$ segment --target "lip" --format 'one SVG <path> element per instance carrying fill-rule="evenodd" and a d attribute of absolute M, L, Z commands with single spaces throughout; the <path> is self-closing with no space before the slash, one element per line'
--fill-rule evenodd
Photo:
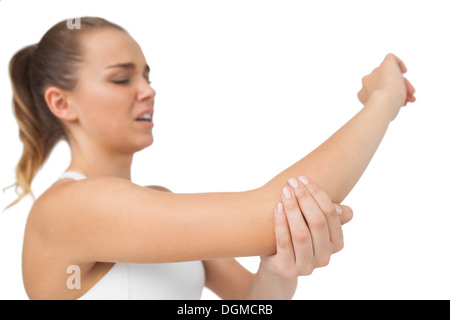
<path fill-rule="evenodd" d="M 153 116 L 154 110 L 150 108 L 142 110 L 139 114 L 136 115 L 135 120 L 136 120 L 141 116 L 144 114 L 148 113 L 152 114 L 151 115 L 153 119 Z"/>
<path fill-rule="evenodd" d="M 152 121 L 148 122 L 150 121 L 137 121 L 135 122 L 140 123 L 138 124 L 148 128 L 152 128 L 154 127 L 154 123 Z"/>

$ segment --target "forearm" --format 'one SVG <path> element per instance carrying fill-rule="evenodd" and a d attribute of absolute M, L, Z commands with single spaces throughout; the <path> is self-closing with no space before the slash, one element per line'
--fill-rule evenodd
<path fill-rule="evenodd" d="M 289 177 L 296 177 L 300 175 L 309 176 L 319 185 L 323 188 L 333 202 L 340 203 L 352 189 L 364 172 L 387 131 L 391 118 L 389 114 L 383 113 L 386 108 L 379 108 L 380 103 L 387 103 L 389 99 L 385 100 L 383 95 L 374 95 L 372 99 L 368 101 L 365 107 L 339 130 L 319 147 L 304 158 L 278 175 L 261 189 L 261 198 L 275 204 L 279 197 L 276 191 L 282 189 Z M 262 263 L 257 273 L 253 278 L 246 295 L 245 299 L 292 299 L 297 286 L 297 279 L 285 279 L 273 272 L 266 270 Z"/>
<path fill-rule="evenodd" d="M 334 203 L 341 203 L 355 185 L 364 172 L 387 131 L 390 121 L 389 114 L 383 113 L 385 109 L 376 107 L 383 103 L 389 103 L 382 94 L 375 95 L 367 102 L 365 107 L 332 136 L 315 150 L 299 161 L 275 177 L 262 188 L 262 192 L 272 199 L 274 204 L 277 196 L 289 177 L 302 175 L 311 177 L 327 194 Z"/>
<path fill-rule="evenodd" d="M 253 276 L 247 292 L 243 299 L 250 300 L 285 300 L 292 299 L 295 293 L 297 286 L 298 281 L 297 277 L 290 279 L 285 279 L 278 275 L 265 269 L 261 264 L 258 272 Z"/>
<path fill-rule="evenodd" d="M 158 259 L 162 261 L 201 260 L 212 258 L 226 258 L 242 256 L 262 256 L 276 253 L 276 248 L 273 217 L 275 205 L 280 199 L 280 193 L 290 177 L 296 177 L 303 175 L 310 177 L 324 190 L 333 202 L 340 203 L 351 190 L 361 176 L 380 143 L 389 125 L 390 117 L 380 111 L 388 108 L 377 108 L 377 105 L 383 103 L 382 99 L 371 99 L 364 108 L 330 138 L 307 156 L 282 172 L 261 188 L 243 192 L 196 194 L 172 194 L 163 192 L 143 195 L 152 213 L 157 212 L 157 217 L 151 218 L 151 225 L 156 226 L 155 219 L 164 220 L 160 227 L 155 227 L 151 233 L 153 237 L 174 243 L 174 252 L 162 250 Z"/>
<path fill-rule="evenodd" d="M 260 188 L 243 193 L 229 194 L 213 194 L 204 199 L 196 199 L 192 205 L 202 204 L 205 209 L 215 207 L 217 225 L 210 230 L 215 230 L 213 236 L 217 239 L 219 230 L 228 230 L 225 234 L 224 244 L 227 254 L 219 257 L 251 256 L 256 255 L 262 256 L 274 254 L 276 250 L 273 217 L 275 205 L 280 199 L 280 193 L 290 177 L 308 176 L 327 193 L 332 202 L 339 203 L 345 198 L 357 182 L 366 168 L 383 138 L 390 123 L 391 115 L 382 112 L 389 108 L 378 108 L 379 104 L 386 103 L 383 97 L 375 97 L 367 102 L 366 106 L 331 137 L 320 146 L 304 158 L 282 172 L 266 184 Z"/>
<path fill-rule="evenodd" d="M 139 241 L 143 244 L 139 255 L 133 250 L 133 259 L 142 259 L 148 261 L 168 262 L 244 256 L 259 256 L 275 254 L 276 250 L 273 216 L 276 203 L 280 200 L 280 193 L 290 177 L 302 175 L 311 177 L 327 194 L 333 202 L 340 203 L 354 186 L 366 168 L 382 139 L 389 125 L 390 117 L 380 111 L 388 108 L 377 108 L 377 105 L 383 103 L 382 99 L 372 99 L 361 111 L 323 144 L 303 159 L 282 172 L 261 188 L 243 192 L 196 194 L 172 194 L 164 192 L 152 192 L 145 188 L 139 188 L 116 181 L 119 186 L 105 193 L 105 201 L 98 201 L 98 195 L 91 207 L 92 212 L 103 212 L 118 211 L 116 215 L 126 220 L 118 224 L 118 218 L 112 220 L 110 230 L 117 228 L 116 234 L 124 234 L 123 239 L 129 241 L 127 235 L 137 233 L 136 229 L 141 230 L 143 239 L 152 239 Z M 129 249 L 130 244 L 123 247 L 128 260 Z M 111 246 L 112 255 L 118 252 L 117 246 Z M 132 189 L 133 198 L 126 195 L 127 189 Z M 83 192 L 90 194 L 95 192 L 84 187 Z M 165 246 L 153 246 L 156 239 Z M 135 215 L 122 213 L 122 207 Z M 104 225 L 103 218 L 99 218 L 98 225 Z M 99 190 L 93 181 L 92 190 Z M 108 256 L 102 261 L 114 261 Z M 110 194 L 119 195 L 110 200 Z M 140 221 L 134 225 L 128 221 Z M 116 201 L 119 205 L 112 205 L 112 201 Z M 103 245 L 100 254 L 105 252 Z M 126 231 L 123 226 L 130 226 Z M 101 204 L 106 206 L 97 208 Z M 109 241 L 107 236 L 105 242 Z"/>

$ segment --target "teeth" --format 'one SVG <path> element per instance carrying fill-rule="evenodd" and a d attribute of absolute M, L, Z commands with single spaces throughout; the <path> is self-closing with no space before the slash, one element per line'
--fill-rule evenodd
<path fill-rule="evenodd" d="M 147 114 L 144 114 L 139 117 L 138 118 L 138 119 L 147 120 L 151 120 L 151 114 L 149 113 L 145 113 Z"/>

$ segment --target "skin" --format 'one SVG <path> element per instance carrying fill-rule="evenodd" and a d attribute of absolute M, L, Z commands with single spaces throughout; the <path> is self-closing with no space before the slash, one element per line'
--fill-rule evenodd
<path fill-rule="evenodd" d="M 281 173 L 261 188 L 237 193 L 175 194 L 162 187 L 140 187 L 131 183 L 130 172 L 133 154 L 153 144 L 152 130 L 135 121 L 137 114 L 147 108 L 153 109 L 156 93 L 149 84 L 147 63 L 138 44 L 127 34 L 109 28 L 85 35 L 84 61 L 78 70 L 79 84 L 70 93 L 51 86 L 45 91 L 45 98 L 51 111 L 64 122 L 69 131 L 72 160 L 67 170 L 81 172 L 90 179 L 79 181 L 64 179 L 56 182 L 35 202 L 28 219 L 25 235 L 23 257 L 23 272 L 26 291 L 31 299 L 76 299 L 102 278 L 116 262 L 145 263 L 203 260 L 206 274 L 206 286 L 224 299 L 291 298 L 295 291 L 298 276 L 310 274 L 315 268 L 327 265 L 331 255 L 343 248 L 342 225 L 352 218 L 351 208 L 341 206 L 341 215 L 333 203 L 340 203 L 360 177 L 381 140 L 388 125 L 396 116 L 401 105 L 413 100 L 413 88 L 405 82 L 401 61 L 394 56 L 388 56 L 378 70 L 367 77 L 359 98 L 366 107 L 331 138 L 308 156 Z M 65 268 L 75 264 L 81 267 L 83 292 L 67 290 Z M 260 255 L 261 263 L 257 274 L 251 274 L 230 257 Z M 360 159 L 344 159 L 341 155 L 349 150 L 358 152 Z M 110 67 L 124 63 L 134 63 L 132 68 Z M 364 136 L 355 133 L 367 128 L 367 122 L 373 123 Z M 178 232 L 180 224 L 188 227 Z"/>

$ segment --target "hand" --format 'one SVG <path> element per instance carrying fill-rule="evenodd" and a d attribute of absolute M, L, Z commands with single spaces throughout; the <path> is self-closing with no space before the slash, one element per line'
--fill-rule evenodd
<path fill-rule="evenodd" d="M 391 108 L 391 120 L 394 120 L 398 113 L 401 106 L 406 106 L 408 102 L 415 102 L 416 100 L 414 95 L 415 89 L 409 81 L 401 75 L 407 72 L 407 69 L 404 63 L 397 57 L 393 54 L 388 54 L 380 66 L 373 70 L 371 74 L 364 77 L 362 81 L 363 86 L 358 95 L 359 100 L 365 105 L 370 98 L 378 93 L 383 93 L 384 97 L 388 99 L 387 103 L 383 104 L 387 107 Z"/>
<path fill-rule="evenodd" d="M 279 275 L 285 279 L 295 279 L 299 276 L 311 274 L 315 268 L 328 265 L 331 255 L 343 249 L 343 234 L 341 225 L 346 223 L 352 219 L 353 213 L 350 207 L 333 204 L 324 191 L 310 179 L 305 177 L 290 178 L 287 186 L 282 190 L 282 201 L 277 204 L 274 212 L 275 230 L 277 249 L 277 254 L 261 257 L 261 268 Z"/>

